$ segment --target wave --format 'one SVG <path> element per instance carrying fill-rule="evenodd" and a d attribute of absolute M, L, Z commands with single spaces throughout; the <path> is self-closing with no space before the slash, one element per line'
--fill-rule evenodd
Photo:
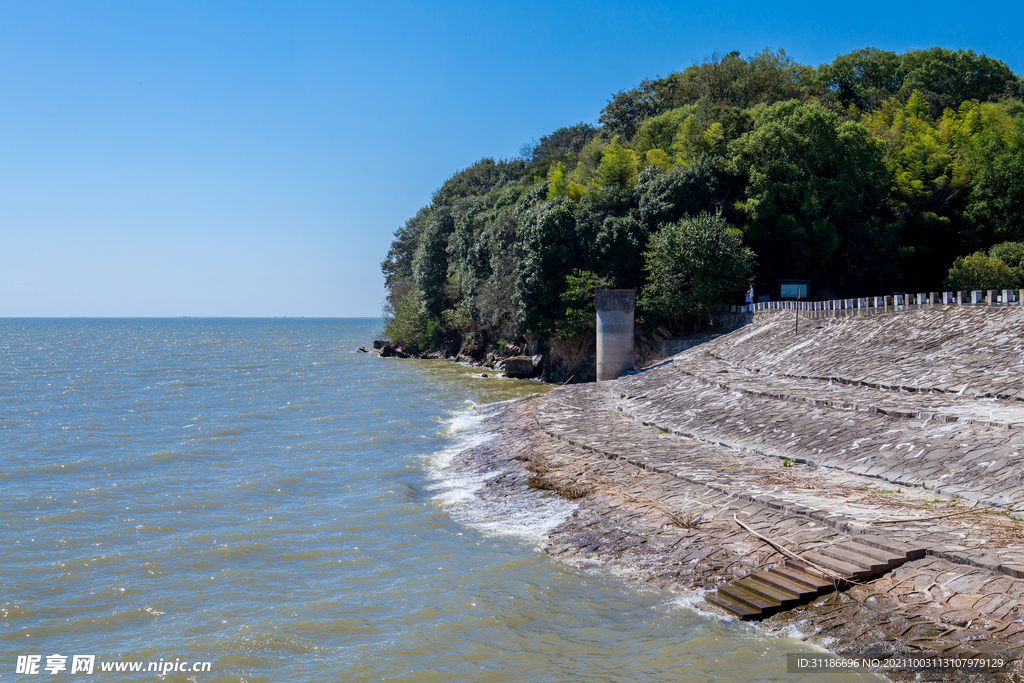
<path fill-rule="evenodd" d="M 513 459 L 514 453 L 504 452 L 491 419 L 499 413 L 502 403 L 478 407 L 474 405 L 456 411 L 439 432 L 450 437 L 450 446 L 425 457 L 425 466 L 431 481 L 426 488 L 434 493 L 432 500 L 458 523 L 489 535 L 518 537 L 529 541 L 544 542 L 551 530 L 572 514 L 578 505 L 550 492 L 534 490 L 519 482 L 517 476 L 522 470 L 522 465 Z M 513 480 L 507 485 L 503 484 L 505 479 Z"/>

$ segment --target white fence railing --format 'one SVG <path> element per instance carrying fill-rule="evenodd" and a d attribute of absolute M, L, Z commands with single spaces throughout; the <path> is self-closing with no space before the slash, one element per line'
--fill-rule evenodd
<path fill-rule="evenodd" d="M 860 311 L 866 313 L 894 312 L 912 307 L 939 305 L 947 306 L 956 305 L 1017 305 L 1024 306 L 1024 289 L 1018 290 L 984 290 L 906 294 L 814 301 L 800 301 L 794 300 L 762 302 L 731 307 L 731 312 L 738 313 L 777 310 L 794 310 L 810 312 L 819 312 Z"/>

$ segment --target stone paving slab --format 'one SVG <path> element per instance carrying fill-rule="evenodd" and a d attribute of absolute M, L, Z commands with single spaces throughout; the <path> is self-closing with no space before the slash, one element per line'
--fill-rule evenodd
<path fill-rule="evenodd" d="M 730 335 L 723 336 L 699 347 L 735 364 L 767 374 L 841 381 L 872 387 L 937 392 L 972 397 L 1001 397 L 1005 400 L 1024 401 L 1024 339 L 1019 332 L 1024 328 L 1024 307 L 1007 307 L 931 306 L 888 316 L 801 321 L 799 334 L 794 333 L 794 312 L 771 312 L 755 314 L 753 323 Z"/>
<path fill-rule="evenodd" d="M 904 487 L 917 486 L 995 505 L 1024 500 L 1024 469 L 1016 467 L 1024 437 L 1024 422 L 990 420 L 996 410 L 1004 417 L 1021 409 L 1004 401 L 966 400 L 963 422 L 957 404 L 940 405 L 941 395 L 902 394 L 895 400 L 875 390 L 851 389 L 805 379 L 775 386 L 787 380 L 740 371 L 738 386 L 726 381 L 709 381 L 709 375 L 724 364 L 695 349 L 675 357 L 672 363 L 616 381 L 620 409 L 645 422 L 693 438 L 779 458 L 791 458 L 882 479 Z"/>
<path fill-rule="evenodd" d="M 849 521 L 827 509 L 804 515 L 771 503 L 785 498 L 786 487 L 777 486 L 770 494 L 748 495 L 681 478 L 678 473 L 659 472 L 651 462 L 631 463 L 636 452 L 649 459 L 664 446 L 687 441 L 645 426 L 616 411 L 598 411 L 602 392 L 591 385 L 556 391 L 518 404 L 502 419 L 519 422 L 514 435 L 480 447 L 496 453 L 515 453 L 534 477 L 543 479 L 557 490 L 572 486 L 581 497 L 576 513 L 551 533 L 548 549 L 553 556 L 582 565 L 599 562 L 639 580 L 674 590 L 709 589 L 785 562 L 786 556 L 734 524 L 733 514 L 762 534 L 803 553 L 866 531 L 853 525 L 842 529 Z M 944 652 L 952 656 L 992 651 L 1013 658 L 1024 657 L 1024 579 L 930 554 L 873 580 L 769 618 L 763 626 L 782 632 L 794 625 L 835 652 Z M 556 421 L 565 426 L 593 421 L 600 433 L 586 446 L 523 425 Z M 717 462 L 726 476 L 716 481 L 755 481 L 759 472 L 752 457 L 732 453 Z M 920 524 L 917 539 L 932 544 L 970 536 L 971 527 L 936 521 Z M 848 509 L 888 514 L 899 507 L 901 494 L 863 493 L 860 504 L 849 491 Z M 707 470 L 718 456 L 708 444 L 695 443 L 696 469 Z M 874 526 L 858 537 L 884 543 L 906 535 Z M 802 484 L 822 473 L 800 467 L 784 469 L 791 483 Z M 668 512 L 683 515 L 704 515 L 691 529 L 677 526 Z M 844 481 L 828 483 L 836 495 L 844 493 L 850 474 L 829 472 Z M 620 454 L 592 447 L 595 443 L 616 444 L 624 449 Z M 922 680 L 904 671 L 888 674 L 895 681 Z M 977 680 L 945 672 L 929 680 Z M 985 678 L 994 681 L 1022 680 L 1017 675 L 997 675 Z M 504 474 L 496 491 L 508 484 Z M 573 433 L 572 440 L 583 441 L 583 435 Z"/>
<path fill-rule="evenodd" d="M 611 409 L 613 402 L 600 385 L 579 385 L 552 393 L 536 409 L 536 421 L 547 434 L 566 443 L 609 459 L 619 459 L 645 470 L 662 473 L 745 502 L 818 521 L 840 532 L 860 534 L 884 532 L 889 537 L 909 544 L 930 547 L 949 560 L 1015 575 L 1024 564 L 1024 523 L 1014 524 L 1008 517 L 1006 529 L 980 530 L 971 515 L 943 520 L 913 522 L 914 517 L 925 518 L 936 515 L 935 505 L 948 505 L 951 500 L 922 489 L 879 488 L 877 480 L 855 474 L 805 466 L 782 467 L 778 459 L 751 452 L 744 454 L 708 440 L 695 440 L 649 427 Z M 879 526 L 873 523 L 885 519 L 907 519 L 904 524 Z"/>
<path fill-rule="evenodd" d="M 819 379 L 769 375 L 746 369 L 716 356 L 709 350 L 703 349 L 684 357 L 672 370 L 697 379 L 705 385 L 718 387 L 726 391 L 816 406 L 878 413 L 888 416 L 938 422 L 956 422 L 1010 429 L 1024 427 L 1024 404 L 991 398 L 971 398 L 950 394 L 939 394 L 874 388 L 846 383 L 837 378 Z"/>

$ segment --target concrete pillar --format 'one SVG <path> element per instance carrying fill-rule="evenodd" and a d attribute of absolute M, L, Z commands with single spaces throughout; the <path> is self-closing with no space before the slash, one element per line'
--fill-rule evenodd
<path fill-rule="evenodd" d="M 624 372 L 634 368 L 634 313 L 636 301 L 636 289 L 624 289 L 622 290 L 598 290 L 595 294 L 595 304 L 597 311 L 597 381 L 615 379 Z"/>
<path fill-rule="evenodd" d="M 969 301 L 969 292 L 961 290 L 956 292 L 956 302 L 958 305 L 962 305 Z"/>
<path fill-rule="evenodd" d="M 983 302 L 983 290 L 972 290 L 970 293 L 970 300 L 971 304 L 979 304 Z"/>
<path fill-rule="evenodd" d="M 997 303 L 998 290 L 988 290 L 987 295 L 987 302 L 990 306 Z"/>
<path fill-rule="evenodd" d="M 954 297 L 953 292 L 942 292 L 942 305 L 948 305 L 954 303 Z"/>
<path fill-rule="evenodd" d="M 1002 290 L 1002 303 L 1006 304 L 1013 303 L 1013 290 Z"/>
<path fill-rule="evenodd" d="M 933 305 L 937 305 L 940 301 L 940 292 L 929 292 L 929 304 Z"/>

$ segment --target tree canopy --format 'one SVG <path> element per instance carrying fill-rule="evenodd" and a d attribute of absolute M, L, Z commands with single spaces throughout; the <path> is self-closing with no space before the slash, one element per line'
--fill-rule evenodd
<path fill-rule="evenodd" d="M 498 160 L 486 157 L 446 179 L 427 204 L 399 228 L 383 264 L 393 333 L 423 343 L 469 336 L 491 340 L 576 334 L 592 323 L 585 300 L 594 286 L 639 289 L 641 324 L 684 325 L 722 304 L 737 303 L 751 281 L 760 293 L 775 293 L 780 278 L 809 280 L 813 296 L 828 298 L 871 295 L 895 290 L 930 291 L 981 272 L 985 282 L 1018 282 L 1023 268 L 1024 214 L 1024 81 L 999 60 L 976 52 L 935 47 L 898 53 L 868 46 L 814 67 L 798 63 L 783 50 L 721 54 L 614 94 L 593 123 L 582 122 L 563 127 L 524 147 L 520 158 Z M 727 254 L 740 260 L 727 267 L 717 260 Z"/>

